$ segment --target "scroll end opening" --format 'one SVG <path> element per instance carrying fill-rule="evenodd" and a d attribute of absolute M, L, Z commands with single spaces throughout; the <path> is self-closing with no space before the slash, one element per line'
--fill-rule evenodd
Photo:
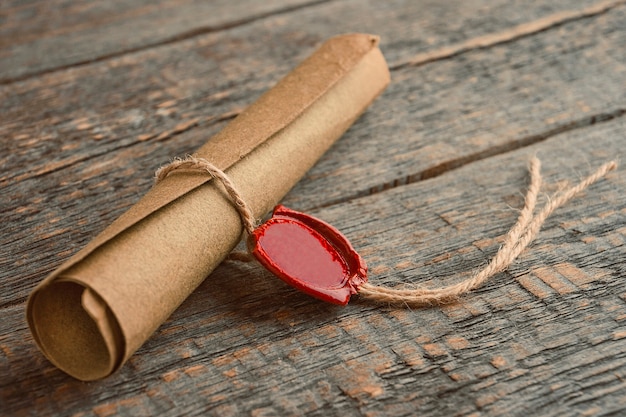
<path fill-rule="evenodd" d="M 102 318 L 94 317 L 92 309 L 93 305 L 93 294 L 86 294 L 92 291 L 79 283 L 59 280 L 37 290 L 31 297 L 28 304 L 28 320 L 31 331 L 37 343 L 44 354 L 53 364 L 73 377 L 85 381 L 89 381 L 103 378 L 111 374 L 118 367 L 123 350 L 118 349 L 120 345 L 119 330 L 107 335 L 107 330 L 119 329 L 117 322 L 106 324 L 110 329 L 103 328 Z M 103 321 L 110 321 L 113 316 L 109 312 Z M 85 294 L 91 301 L 85 302 Z"/>

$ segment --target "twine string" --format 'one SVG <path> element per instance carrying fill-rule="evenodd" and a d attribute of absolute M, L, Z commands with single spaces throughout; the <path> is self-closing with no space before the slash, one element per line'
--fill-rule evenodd
<path fill-rule="evenodd" d="M 213 178 L 220 181 L 226 190 L 240 217 L 245 230 L 249 235 L 256 227 L 257 223 L 252 211 L 229 177 L 221 170 L 204 158 L 198 158 L 190 155 L 183 159 L 177 158 L 167 165 L 160 168 L 155 172 L 155 185 L 164 179 L 170 174 L 175 171 L 203 172 L 208 174 Z"/>
<path fill-rule="evenodd" d="M 577 184 L 551 197 L 548 202 L 534 217 L 532 216 L 541 184 L 540 163 L 537 157 L 532 157 L 529 169 L 531 178 L 525 200 L 525 205 L 520 214 L 516 223 L 506 235 L 504 243 L 486 267 L 467 279 L 456 284 L 443 287 L 430 289 L 420 288 L 415 289 L 393 288 L 364 283 L 359 289 L 359 293 L 362 297 L 379 303 L 400 304 L 411 306 L 419 306 L 441 304 L 455 300 L 461 295 L 477 288 L 494 275 L 507 269 L 511 264 L 536 237 L 541 227 L 552 212 L 569 201 L 576 195 L 617 167 L 617 163 L 613 161 L 604 164 L 592 174 Z"/>
<path fill-rule="evenodd" d="M 431 303 L 435 301 L 429 298 L 436 297 L 439 302 L 445 302 L 480 286 L 490 277 L 506 269 L 510 264 L 510 254 L 525 229 L 531 220 L 541 186 L 542 179 L 540 173 L 540 160 L 534 156 L 529 163 L 530 182 L 525 199 L 525 204 L 520 213 L 517 221 L 507 234 L 501 248 L 488 265 L 473 277 L 453 285 L 432 290 L 428 289 L 402 289 L 383 287 L 365 283 L 360 288 L 360 294 L 364 297 L 387 303 L 394 303 L 405 302 L 415 305 L 413 298 L 419 297 L 422 304 Z M 394 296 L 402 299 L 392 300 Z"/>
<path fill-rule="evenodd" d="M 359 286 L 359 294 L 362 298 L 381 304 L 404 305 L 409 307 L 442 304 L 456 300 L 459 296 L 479 287 L 490 278 L 508 268 L 536 237 L 546 219 L 558 208 L 565 204 L 579 193 L 617 167 L 617 163 L 613 161 L 604 164 L 593 173 L 575 185 L 553 195 L 539 212 L 533 216 L 542 183 L 540 170 L 541 164 L 537 157 L 532 157 L 529 163 L 530 179 L 524 205 L 516 222 L 505 236 L 503 244 L 487 265 L 469 278 L 458 283 L 438 288 L 399 288 L 374 285 L 368 282 Z M 221 182 L 231 199 L 241 218 L 244 229 L 249 234 L 256 228 L 256 221 L 250 208 L 227 175 L 205 159 L 188 156 L 184 159 L 177 159 L 156 171 L 155 176 L 156 184 L 175 171 L 204 172 Z M 233 252 L 228 259 L 246 262 L 252 258 L 249 254 Z"/>

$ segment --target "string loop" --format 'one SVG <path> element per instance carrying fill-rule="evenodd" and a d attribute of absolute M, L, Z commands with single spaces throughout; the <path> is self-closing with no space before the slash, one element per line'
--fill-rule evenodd
<path fill-rule="evenodd" d="M 164 179 L 171 173 L 178 170 L 202 172 L 206 172 L 213 178 L 221 182 L 231 199 L 241 218 L 243 227 L 248 234 L 251 234 L 256 227 L 257 223 L 248 204 L 246 203 L 241 194 L 236 188 L 230 178 L 221 170 L 204 158 L 199 158 L 189 155 L 185 159 L 177 158 L 167 165 L 160 168 L 155 172 L 155 185 Z"/>

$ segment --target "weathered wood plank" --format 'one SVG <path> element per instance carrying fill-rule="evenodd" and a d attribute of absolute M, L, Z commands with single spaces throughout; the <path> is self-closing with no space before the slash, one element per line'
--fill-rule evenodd
<path fill-rule="evenodd" d="M 626 7 L 621 7 L 601 16 L 570 24 L 511 43 L 469 53 L 432 65 L 402 68 L 392 73 L 392 84 L 370 112 L 365 115 L 368 125 L 358 124 L 351 132 L 350 140 L 338 141 L 333 153 L 325 156 L 309 173 L 310 182 L 302 182 L 297 194 L 305 199 L 317 186 L 326 190 L 326 204 L 431 177 L 459 165 L 541 140 L 563 131 L 624 115 L 626 108 L 624 51 L 616 45 L 626 42 Z M 314 203 L 304 200 L 300 203 L 306 207 Z M 345 193 L 346 186 L 352 191 Z"/>
<path fill-rule="evenodd" d="M 132 1 L 114 1 L 84 4 L 66 0 L 48 0 L 31 2 L 9 1 L 0 4 L 0 16 L 4 17 L 0 26 L 0 84 L 46 72 L 84 64 L 237 26 L 274 15 L 280 15 L 278 20 L 291 19 L 298 25 L 304 19 L 289 12 L 304 7 L 313 7 L 319 10 L 304 17 L 308 27 L 318 25 L 329 35 L 337 30 L 372 30 L 399 44 L 396 50 L 403 53 L 392 57 L 394 62 L 402 56 L 423 52 L 455 42 L 495 32 L 548 15 L 566 13 L 572 9 L 571 2 L 562 0 L 538 4 L 512 4 L 503 0 L 486 3 L 482 0 L 448 2 L 444 8 L 436 2 L 421 2 L 408 8 L 401 2 L 352 1 L 327 4 L 324 0 L 253 1 L 239 2 L 222 1 L 202 2 L 186 0 Z M 578 1 L 574 10 L 595 4 L 592 0 Z M 388 18 L 379 22 L 370 21 L 377 16 Z M 440 28 L 446 27 L 444 37 Z M 417 31 L 420 36 L 410 36 Z M 394 25 L 385 24 L 392 21 Z"/>
<path fill-rule="evenodd" d="M 550 218 L 536 243 L 506 273 L 500 274 L 484 287 L 448 307 L 416 310 L 386 309 L 357 301 L 344 308 L 327 305 L 297 293 L 253 266 L 231 263 L 221 266 L 175 313 L 121 371 L 107 380 L 86 384 L 73 380 L 45 362 L 32 343 L 18 305 L 0 310 L 0 346 L 1 402 L 15 415 L 60 413 L 89 416 L 116 415 L 398 415 L 554 415 L 615 414 L 624 408 L 626 395 L 626 335 L 624 328 L 626 229 L 626 177 L 621 170 L 608 177 Z M 608 158 L 623 156 L 624 118 L 565 133 L 523 149 L 479 161 L 437 177 L 312 212 L 342 229 L 369 262 L 375 282 L 409 282 L 421 285 L 439 285 L 460 279 L 459 272 L 479 269 L 498 248 L 499 238 L 515 221 L 527 180 L 525 163 L 535 152 L 543 159 L 547 190 L 555 191 L 560 181 L 577 178 Z"/>
<path fill-rule="evenodd" d="M 22 302 L 32 286 L 113 220 L 150 187 L 152 170 L 172 157 L 190 152 L 225 123 L 218 120 L 229 117 L 272 83 L 278 75 L 310 51 L 297 42 L 286 42 L 300 24 L 274 17 L 276 29 L 270 37 L 277 43 L 253 41 L 266 21 L 228 32 L 137 54 L 0 88 L 2 144 L 5 154 L 0 156 L 3 228 L 0 256 L 0 305 Z M 575 127 L 622 115 L 625 106 L 623 56 L 625 7 L 617 7 L 603 14 L 486 50 L 479 50 L 421 67 L 404 67 L 394 72 L 394 82 L 386 93 L 291 194 L 288 203 L 303 209 L 345 200 L 411 181 Z M 197 53 L 210 50 L 214 67 L 224 71 L 224 78 L 206 80 L 207 61 L 188 57 L 190 48 Z M 312 25 L 308 44 L 324 37 L 323 29 Z M 299 11 L 293 15 L 313 20 L 312 11 Z M 383 18 L 372 12 L 372 22 Z"/>
<path fill-rule="evenodd" d="M 25 3 L 20 1 L 8 1 L 0 3 L 0 14 L 3 18 L 0 27 L 0 83 L 6 83 L 49 71 L 93 62 L 154 46 L 172 43 L 201 34 L 223 30 L 277 14 L 320 3 L 320 1 L 300 0 L 262 1 L 193 1 L 189 0 L 127 1 L 119 0 L 89 3 L 64 0 L 42 0 Z"/>

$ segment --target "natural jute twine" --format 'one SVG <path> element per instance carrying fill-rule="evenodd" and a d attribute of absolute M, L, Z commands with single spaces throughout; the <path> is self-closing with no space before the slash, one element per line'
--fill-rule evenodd
<path fill-rule="evenodd" d="M 565 204 L 576 195 L 617 167 L 616 161 L 605 163 L 592 174 L 577 184 L 554 194 L 537 214 L 533 215 L 541 187 L 540 160 L 534 156 L 529 163 L 530 182 L 525 199 L 525 204 L 516 222 L 506 235 L 503 244 L 487 266 L 467 279 L 452 285 L 433 289 L 421 288 L 394 288 L 379 286 L 366 282 L 359 287 L 359 295 L 363 298 L 382 304 L 403 305 L 408 307 L 441 304 L 456 300 L 459 296 L 479 287 L 491 277 L 507 269 L 511 264 L 536 237 L 545 220 L 559 207 Z M 161 168 L 156 172 L 156 182 L 160 181 L 173 171 L 178 170 L 205 172 L 222 183 L 239 213 L 245 230 L 250 234 L 255 228 L 257 223 L 249 207 L 226 174 L 205 159 L 189 156 L 184 159 L 177 159 L 168 165 Z M 252 258 L 246 254 L 232 253 L 230 259 L 244 261 L 248 261 Z"/>
<path fill-rule="evenodd" d="M 155 184 L 159 182 L 169 175 L 173 171 L 178 170 L 193 171 L 207 173 L 212 177 L 220 181 L 226 190 L 235 206 L 241 218 L 244 227 L 247 233 L 251 234 L 255 228 L 257 223 L 248 205 L 243 199 L 228 176 L 221 170 L 205 159 L 201 158 L 196 158 L 188 155 L 185 159 L 177 158 L 167 165 L 158 169 L 155 173 Z"/>

